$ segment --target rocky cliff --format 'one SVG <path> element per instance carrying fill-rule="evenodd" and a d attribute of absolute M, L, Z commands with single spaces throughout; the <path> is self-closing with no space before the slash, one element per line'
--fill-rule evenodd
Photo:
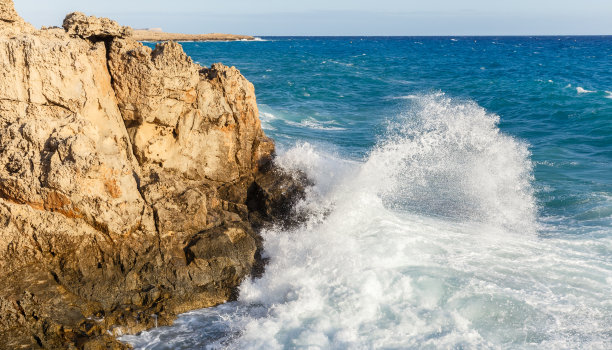
<path fill-rule="evenodd" d="M 288 220 L 291 204 L 304 193 L 301 181 L 276 169 L 272 161 L 275 144 L 261 130 L 253 86 L 234 68 L 214 63 L 209 69 L 193 63 L 177 43 L 164 42 L 152 50 L 131 38 L 131 30 L 110 20 L 76 13 L 66 16 L 63 27 L 37 30 L 18 17 L 11 0 L 0 0 L 0 343 L 6 348 L 121 348 L 125 346 L 114 339 L 116 335 L 171 323 L 176 314 L 193 309 L 212 306 L 231 299 L 239 282 L 262 265 L 257 256 L 262 244 L 256 230 L 268 222 Z"/>

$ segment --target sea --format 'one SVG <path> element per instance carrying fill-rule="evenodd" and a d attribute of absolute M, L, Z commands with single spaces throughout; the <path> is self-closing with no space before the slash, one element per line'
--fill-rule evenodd
<path fill-rule="evenodd" d="M 270 228 L 262 232 L 268 265 L 262 277 L 242 281 L 237 301 L 181 315 L 172 327 L 161 327 L 119 339 L 141 349 L 612 349 L 612 37 L 263 37 L 256 41 L 181 43 L 194 61 L 206 66 L 219 62 L 237 67 L 254 85 L 264 131 L 278 143 L 277 164 L 290 171 L 303 170 L 315 183 L 296 210 L 309 213 L 305 223 L 293 229 Z"/>

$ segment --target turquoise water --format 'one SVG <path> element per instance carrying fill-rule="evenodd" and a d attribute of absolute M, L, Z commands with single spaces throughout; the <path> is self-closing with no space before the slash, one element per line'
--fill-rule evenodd
<path fill-rule="evenodd" d="M 139 348 L 253 348 L 258 349 L 331 348 L 342 349 L 467 348 L 612 348 L 612 37 L 272 38 L 254 42 L 182 43 L 187 53 L 202 66 L 217 62 L 236 66 L 255 86 L 264 130 L 279 144 L 279 165 L 306 171 L 317 184 L 302 205 L 313 213 L 305 226 L 290 231 L 270 230 L 263 233 L 270 264 L 262 279 L 242 283 L 239 301 L 183 315 L 174 327 L 162 328 L 123 338 Z"/>

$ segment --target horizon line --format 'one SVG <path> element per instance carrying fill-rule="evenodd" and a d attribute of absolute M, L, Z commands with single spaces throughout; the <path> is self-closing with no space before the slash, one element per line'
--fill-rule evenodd
<path fill-rule="evenodd" d="M 437 35 L 433 34 L 419 35 L 357 35 L 266 35 L 248 34 L 249 36 L 258 37 L 564 37 L 562 36 L 569 37 L 612 37 L 612 34 L 502 34 L 498 35 L 494 34 L 469 34 L 453 35 L 447 34 Z"/>

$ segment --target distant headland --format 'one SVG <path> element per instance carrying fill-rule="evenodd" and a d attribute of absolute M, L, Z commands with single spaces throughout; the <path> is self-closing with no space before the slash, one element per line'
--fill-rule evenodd
<path fill-rule="evenodd" d="M 170 40 L 175 41 L 226 41 L 249 40 L 254 40 L 254 36 L 216 33 L 204 34 L 192 34 L 170 33 L 166 33 L 160 28 L 151 28 L 147 29 L 136 29 L 133 33 L 133 38 L 138 41 L 166 41 Z"/>

